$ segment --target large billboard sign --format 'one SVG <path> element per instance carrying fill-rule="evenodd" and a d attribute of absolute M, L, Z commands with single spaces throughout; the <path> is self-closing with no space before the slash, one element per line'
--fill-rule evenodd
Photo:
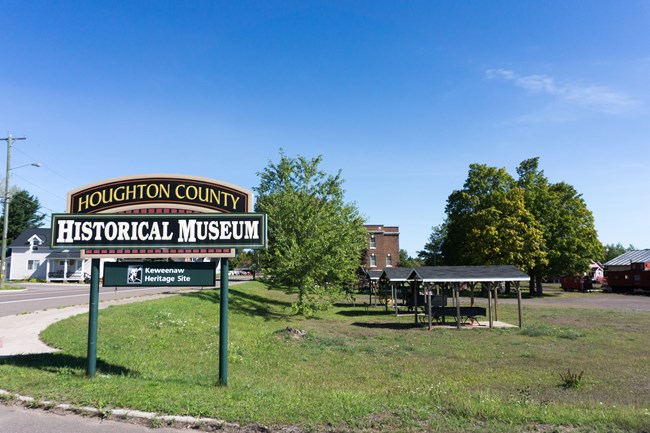
<path fill-rule="evenodd" d="M 126 249 L 196 249 L 217 247 L 222 248 L 266 248 L 267 240 L 266 215 L 252 213 L 204 214 L 195 213 L 191 214 L 52 214 L 51 248 L 109 249 L 121 253 Z"/>

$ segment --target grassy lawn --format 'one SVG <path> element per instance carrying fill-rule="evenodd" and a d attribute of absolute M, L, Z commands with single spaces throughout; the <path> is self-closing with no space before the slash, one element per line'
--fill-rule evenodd
<path fill-rule="evenodd" d="M 214 417 L 243 424 L 296 425 L 308 430 L 351 431 L 511 432 L 531 431 L 612 432 L 650 431 L 650 313 L 600 310 L 524 304 L 525 329 L 435 329 L 431 331 L 412 324 L 413 317 L 394 317 L 379 307 L 340 305 L 320 318 L 307 320 L 291 315 L 291 295 L 268 290 L 260 283 L 252 282 L 230 287 L 229 387 L 218 387 L 218 350 L 219 292 L 208 290 L 169 298 L 100 310 L 98 346 L 98 376 L 94 380 L 84 378 L 87 316 L 74 317 L 49 327 L 41 338 L 64 351 L 57 354 L 21 356 L 0 360 L 0 388 L 34 397 L 102 408 L 131 408 L 168 414 Z M 516 304 L 504 302 L 499 305 L 499 320 L 517 324 Z M 561 376 L 584 371 L 579 387 L 566 388 Z M 308 332 L 304 338 L 294 338 L 285 331 L 288 326 Z"/>
<path fill-rule="evenodd" d="M 4 287 L 0 287 L 0 291 L 4 291 L 21 290 L 25 289 L 25 286 L 9 284 L 5 284 Z"/>

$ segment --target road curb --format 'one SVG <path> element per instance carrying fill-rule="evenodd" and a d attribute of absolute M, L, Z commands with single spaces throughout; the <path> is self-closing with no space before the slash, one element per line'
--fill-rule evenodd
<path fill-rule="evenodd" d="M 153 428 L 167 427 L 174 428 L 191 429 L 209 432 L 215 431 L 228 432 L 238 432 L 243 430 L 239 424 L 211 418 L 197 418 L 189 416 L 162 415 L 151 412 L 145 412 L 128 409 L 104 409 L 66 404 L 61 404 L 45 400 L 39 400 L 0 389 L 0 403 L 7 405 L 15 404 L 30 409 L 38 409 L 59 414 L 74 414 L 89 417 L 95 417 L 104 420 L 116 421 L 147 426 Z"/>

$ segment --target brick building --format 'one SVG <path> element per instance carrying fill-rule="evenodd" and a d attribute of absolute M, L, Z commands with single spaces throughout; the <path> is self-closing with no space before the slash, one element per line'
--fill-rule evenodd
<path fill-rule="evenodd" d="M 371 225 L 364 225 L 368 233 L 368 245 L 363 258 L 363 267 L 368 270 L 373 269 L 383 269 L 389 267 L 395 267 L 399 266 L 399 227 L 395 226 Z"/>

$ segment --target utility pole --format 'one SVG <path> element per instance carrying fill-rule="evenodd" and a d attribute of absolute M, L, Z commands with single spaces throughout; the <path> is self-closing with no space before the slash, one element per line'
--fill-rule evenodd
<path fill-rule="evenodd" d="M 13 138 L 10 133 L 6 138 L 0 138 L 0 139 L 7 142 L 6 176 L 5 180 L 4 201 L 4 219 L 3 226 L 2 249 L 0 255 L 0 288 L 4 288 L 5 282 L 6 253 L 7 245 L 8 224 L 9 206 L 10 201 L 9 198 L 9 183 L 11 167 L 10 164 L 12 142 L 16 140 L 26 140 L 26 137 L 21 137 Z"/>

